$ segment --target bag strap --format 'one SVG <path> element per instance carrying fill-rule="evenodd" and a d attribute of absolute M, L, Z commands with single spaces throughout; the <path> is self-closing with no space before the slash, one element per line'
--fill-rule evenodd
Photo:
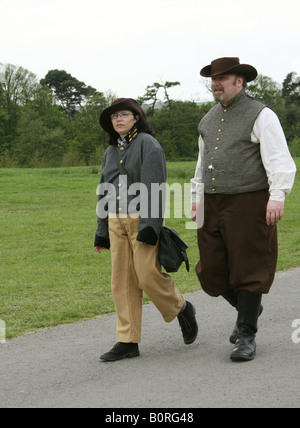
<path fill-rule="evenodd" d="M 190 269 L 189 260 L 186 252 L 182 252 L 183 259 L 185 263 L 186 267 L 186 269 L 189 273 Z"/>

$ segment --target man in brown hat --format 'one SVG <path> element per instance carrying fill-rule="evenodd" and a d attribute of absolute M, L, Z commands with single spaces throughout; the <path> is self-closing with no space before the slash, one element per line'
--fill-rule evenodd
<path fill-rule="evenodd" d="M 196 272 L 203 289 L 208 295 L 216 297 L 222 295 L 238 312 L 237 322 L 229 340 L 236 345 L 231 354 L 232 361 L 248 361 L 254 359 L 256 352 L 255 338 L 257 331 L 258 318 L 263 309 L 261 305 L 262 295 L 269 292 L 274 279 L 277 261 L 277 223 L 283 217 L 285 196 L 291 192 L 295 176 L 296 167 L 290 154 L 282 128 L 275 113 L 261 102 L 250 98 L 245 91 L 247 83 L 255 79 L 257 75 L 256 69 L 250 65 L 240 63 L 239 58 L 233 57 L 215 59 L 199 72 L 203 77 L 211 77 L 211 90 L 217 103 L 199 123 L 199 157 L 194 178 L 192 180 L 192 211 L 196 213 L 198 201 L 200 200 L 199 189 L 204 189 L 204 224 L 198 231 L 198 243 L 200 254 L 200 260 L 196 267 Z"/>

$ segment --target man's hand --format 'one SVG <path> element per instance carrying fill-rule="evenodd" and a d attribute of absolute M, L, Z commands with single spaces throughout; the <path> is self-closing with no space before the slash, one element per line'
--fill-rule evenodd
<path fill-rule="evenodd" d="M 278 221 L 282 219 L 284 214 L 284 202 L 272 201 L 271 199 L 268 203 L 267 208 L 266 219 L 267 225 L 274 225 L 278 223 Z"/>
<path fill-rule="evenodd" d="M 192 203 L 191 212 L 192 220 L 195 221 L 196 221 L 196 217 L 198 205 L 197 203 Z"/>

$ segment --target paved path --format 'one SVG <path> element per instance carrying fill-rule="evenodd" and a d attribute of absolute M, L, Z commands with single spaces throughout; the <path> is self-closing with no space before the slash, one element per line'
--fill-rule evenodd
<path fill-rule="evenodd" d="M 144 306 L 143 342 L 141 346 L 141 357 L 114 363 L 99 363 L 99 355 L 113 346 L 115 335 L 115 315 L 107 316 L 84 322 L 60 326 L 12 340 L 0 345 L 0 407 L 65 408 L 76 407 L 93 408 L 211 408 L 220 407 L 227 408 L 272 407 L 291 408 L 300 406 L 300 343 L 293 343 L 292 336 L 300 339 L 300 332 L 292 328 L 292 322 L 300 317 L 300 268 L 278 273 L 270 294 L 264 298 L 264 311 L 260 319 L 260 330 L 257 338 L 258 352 L 255 360 L 247 363 L 233 363 L 229 358 L 232 346 L 227 339 L 235 321 L 236 313 L 222 298 L 216 299 L 209 297 L 202 291 L 186 296 L 196 307 L 200 334 L 194 345 L 184 346 L 177 320 L 170 324 L 164 322 L 153 304 Z"/>

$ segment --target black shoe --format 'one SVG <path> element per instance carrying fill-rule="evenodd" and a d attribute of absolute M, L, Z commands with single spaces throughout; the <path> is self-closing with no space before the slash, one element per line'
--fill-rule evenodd
<path fill-rule="evenodd" d="M 110 351 L 102 355 L 101 355 L 100 359 L 103 361 L 107 362 L 111 362 L 120 360 L 124 358 L 132 358 L 140 356 L 138 345 L 137 343 L 124 343 L 118 342 Z"/>
<path fill-rule="evenodd" d="M 185 344 L 191 344 L 196 340 L 198 333 L 198 327 L 195 315 L 196 313 L 195 307 L 190 303 L 191 302 L 186 301 L 186 306 L 184 310 L 183 311 L 179 313 L 178 318 L 180 326 L 182 331 L 183 337 Z"/>

